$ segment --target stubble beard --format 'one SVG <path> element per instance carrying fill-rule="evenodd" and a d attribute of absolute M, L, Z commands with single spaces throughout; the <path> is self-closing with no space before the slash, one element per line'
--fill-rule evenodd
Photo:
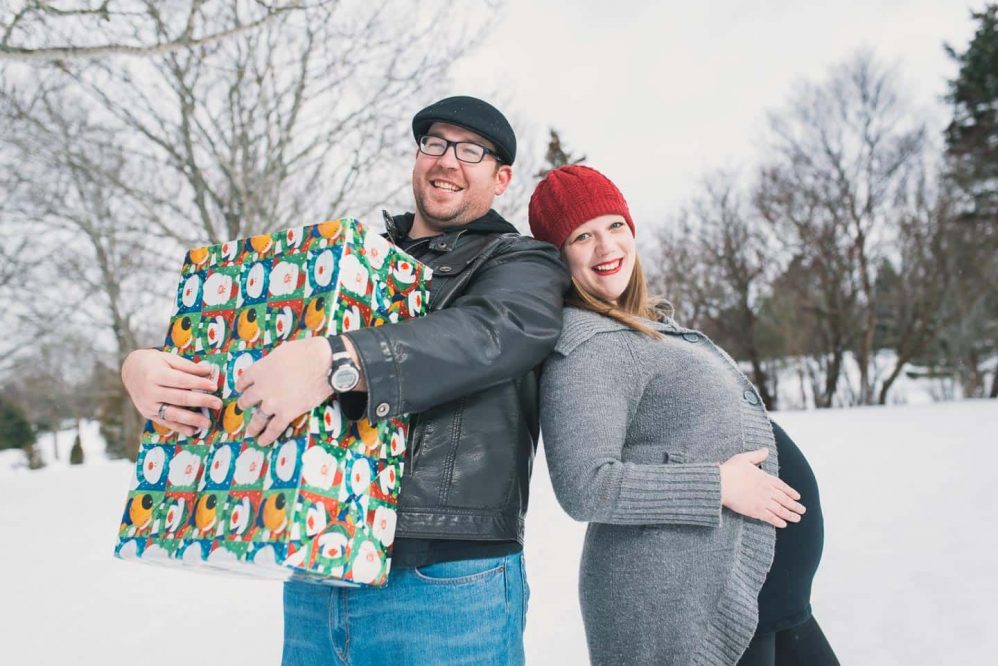
<path fill-rule="evenodd" d="M 468 202 L 464 201 L 456 206 L 451 213 L 441 210 L 435 214 L 428 209 L 427 200 L 424 190 L 418 190 L 415 194 L 415 204 L 420 215 L 427 226 L 435 230 L 441 231 L 468 223 L 473 219 L 470 215 Z M 433 186 L 427 183 L 427 187 Z"/>

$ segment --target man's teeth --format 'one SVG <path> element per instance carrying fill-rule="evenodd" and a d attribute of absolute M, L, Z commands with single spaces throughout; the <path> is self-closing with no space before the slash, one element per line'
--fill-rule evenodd
<path fill-rule="evenodd" d="M 454 192 L 460 191 L 460 188 L 450 183 L 441 181 L 431 181 L 431 184 L 436 188 Z"/>
<path fill-rule="evenodd" d="M 622 260 L 618 259 L 613 261 L 597 265 L 593 268 L 598 272 L 608 272 L 616 269 L 620 264 Z"/>

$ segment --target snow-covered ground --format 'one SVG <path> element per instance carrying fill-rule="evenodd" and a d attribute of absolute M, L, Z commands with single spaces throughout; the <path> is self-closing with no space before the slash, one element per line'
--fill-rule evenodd
<path fill-rule="evenodd" d="M 989 630 L 998 613 L 996 501 L 993 485 L 998 462 L 998 401 L 961 402 L 775 414 L 776 418 L 800 444 L 818 476 L 826 525 L 825 554 L 814 587 L 814 611 L 843 663 L 882 666 L 988 663 L 998 652 L 998 634 Z M 110 556 L 130 476 L 129 463 L 101 461 L 95 431 L 84 429 L 87 465 L 75 468 L 57 462 L 38 472 L 12 468 L 20 452 L 2 452 L 0 463 L 0 663 L 24 665 L 73 663 L 171 665 L 188 662 L 212 664 L 279 664 L 282 624 L 280 583 L 201 575 L 116 561 Z M 537 460 L 527 532 L 527 565 L 532 589 L 527 636 L 528 664 L 551 665 L 587 663 L 576 593 L 577 565 L 584 528 L 565 517 L 554 499 L 542 457 Z"/>

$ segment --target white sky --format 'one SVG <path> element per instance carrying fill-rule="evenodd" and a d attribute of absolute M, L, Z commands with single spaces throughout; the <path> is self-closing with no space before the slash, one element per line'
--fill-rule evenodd
<path fill-rule="evenodd" d="M 663 221 L 690 196 L 703 173 L 718 168 L 751 168 L 757 158 L 767 110 L 781 106 L 798 79 L 821 80 L 830 67 L 847 59 L 860 48 L 870 48 L 886 62 L 897 67 L 913 104 L 934 119 L 939 130 L 945 115 L 940 99 L 956 69 L 942 49 L 945 41 L 962 51 L 974 32 L 969 9 L 980 9 L 984 3 L 961 0 L 765 1 L 644 2 L 592 0 L 508 0 L 499 21 L 480 47 L 455 68 L 454 93 L 479 95 L 492 100 L 509 115 L 521 139 L 531 141 L 539 163 L 546 146 L 546 127 L 555 126 L 569 150 L 588 155 L 587 163 L 607 174 L 623 191 L 639 225 Z"/>

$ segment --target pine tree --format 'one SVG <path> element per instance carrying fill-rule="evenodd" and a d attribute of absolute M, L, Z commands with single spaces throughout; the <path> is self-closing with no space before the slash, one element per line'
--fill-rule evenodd
<path fill-rule="evenodd" d="M 947 154 L 951 161 L 951 173 L 969 198 L 970 207 L 964 215 L 993 225 L 998 223 L 998 4 L 989 4 L 982 12 L 972 12 L 973 19 L 978 22 L 978 28 L 966 51 L 958 53 L 949 45 L 945 46 L 946 51 L 960 66 L 956 79 L 950 81 L 947 99 L 953 106 L 953 118 L 946 131 Z"/>
<path fill-rule="evenodd" d="M 538 178 L 542 178 L 550 171 L 559 167 L 577 164 L 584 162 L 587 157 L 584 155 L 577 158 L 563 146 L 559 134 L 554 128 L 549 128 L 550 136 L 547 151 L 545 157 L 545 166 L 534 175 Z"/>
<path fill-rule="evenodd" d="M 70 465 L 80 465 L 84 463 L 84 453 L 82 448 L 80 435 L 78 429 L 70 455 Z"/>
<path fill-rule="evenodd" d="M 959 369 L 965 395 L 976 396 L 985 392 L 993 398 L 998 397 L 998 372 L 993 373 L 989 390 L 983 386 L 982 362 L 998 353 L 998 198 L 998 4 L 990 3 L 982 11 L 971 14 L 978 27 L 970 43 L 962 53 L 947 45 L 945 50 L 959 65 L 958 76 L 949 83 L 947 99 L 952 106 L 953 117 L 945 133 L 949 178 L 960 194 L 961 202 L 958 218 L 948 233 L 949 262 L 955 272 L 956 280 L 951 293 L 944 305 L 958 322 L 942 335 L 946 354 Z"/>
<path fill-rule="evenodd" d="M 36 436 L 29 422 L 19 407 L 14 403 L 0 397 L 0 449 L 17 448 L 22 448 L 33 446 L 36 440 Z"/>

